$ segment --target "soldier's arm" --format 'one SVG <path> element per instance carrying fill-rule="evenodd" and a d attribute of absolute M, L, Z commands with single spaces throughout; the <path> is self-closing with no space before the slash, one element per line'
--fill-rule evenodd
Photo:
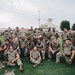
<path fill-rule="evenodd" d="M 42 44 L 43 46 L 42 50 L 45 50 L 45 46 L 46 45 Z"/>
<path fill-rule="evenodd" d="M 53 49 L 49 46 L 49 50 L 53 53 Z"/>
<path fill-rule="evenodd" d="M 52 46 L 50 42 L 49 49 L 52 53 L 53 51 Z"/>
<path fill-rule="evenodd" d="M 17 61 L 20 57 L 18 53 L 16 54 L 16 58 L 11 61 L 13 62 Z"/>
<path fill-rule="evenodd" d="M 64 52 L 64 46 L 62 46 L 62 53 L 64 57 L 66 56 Z"/>
<path fill-rule="evenodd" d="M 32 52 L 30 52 L 30 59 L 32 59 Z"/>
<path fill-rule="evenodd" d="M 74 58 L 75 54 L 75 49 L 73 45 L 72 47 L 72 54 L 70 59 L 72 60 Z"/>
<path fill-rule="evenodd" d="M 60 50 L 60 44 L 58 44 L 58 49 L 56 50 Z"/>
<path fill-rule="evenodd" d="M 40 51 L 39 53 L 38 51 L 39 57 L 41 59 Z"/>
<path fill-rule="evenodd" d="M 62 33 L 61 38 L 64 38 L 64 35 Z"/>
<path fill-rule="evenodd" d="M 70 59 L 72 60 L 74 58 L 75 52 L 73 49 L 72 54 Z"/>
<path fill-rule="evenodd" d="M 64 52 L 65 51 L 62 51 L 62 55 L 65 57 L 66 56 Z"/>

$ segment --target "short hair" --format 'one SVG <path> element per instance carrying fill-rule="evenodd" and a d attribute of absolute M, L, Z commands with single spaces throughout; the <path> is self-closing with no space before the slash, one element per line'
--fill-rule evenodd
<path fill-rule="evenodd" d="M 65 39 L 71 41 L 71 39 L 69 38 Z"/>

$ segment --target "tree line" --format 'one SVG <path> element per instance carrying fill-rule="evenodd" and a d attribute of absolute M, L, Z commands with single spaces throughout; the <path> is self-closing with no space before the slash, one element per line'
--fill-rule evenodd
<path fill-rule="evenodd" d="M 75 30 L 75 22 L 72 26 L 72 28 L 70 28 L 70 22 L 66 20 L 63 20 L 60 24 L 60 28 L 63 32 L 64 28 L 67 28 L 69 30 L 70 29 Z"/>

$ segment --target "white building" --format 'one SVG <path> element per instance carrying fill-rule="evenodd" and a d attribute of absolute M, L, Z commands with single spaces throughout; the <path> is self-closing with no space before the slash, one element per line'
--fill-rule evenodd
<path fill-rule="evenodd" d="M 41 27 L 45 29 L 50 27 L 51 28 L 56 28 L 57 31 L 61 32 L 60 28 L 61 27 L 52 23 L 52 19 L 50 17 L 47 21 L 47 23 L 42 24 Z"/>

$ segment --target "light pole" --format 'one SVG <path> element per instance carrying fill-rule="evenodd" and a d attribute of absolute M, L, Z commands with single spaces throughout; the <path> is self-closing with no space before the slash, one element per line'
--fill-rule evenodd
<path fill-rule="evenodd" d="M 40 13 L 41 11 L 39 9 L 38 13 L 39 11 L 39 20 L 38 18 L 39 24 L 39 29 L 40 27 Z"/>

